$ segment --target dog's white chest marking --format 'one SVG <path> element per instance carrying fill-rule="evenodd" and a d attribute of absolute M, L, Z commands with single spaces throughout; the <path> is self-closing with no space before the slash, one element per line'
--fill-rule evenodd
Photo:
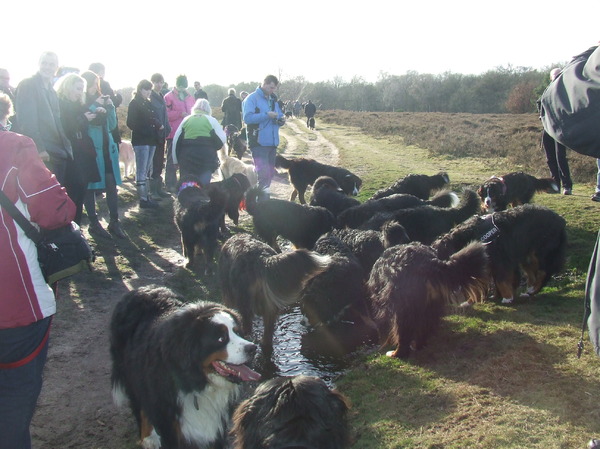
<path fill-rule="evenodd" d="M 204 391 L 186 394 L 180 393 L 178 400 L 182 407 L 182 414 L 180 420 L 181 431 L 186 440 L 203 444 L 207 444 L 214 441 L 219 435 L 224 433 L 228 420 L 229 404 L 237 395 L 239 390 L 238 386 L 226 381 L 217 375 L 209 375 L 210 382 Z"/>

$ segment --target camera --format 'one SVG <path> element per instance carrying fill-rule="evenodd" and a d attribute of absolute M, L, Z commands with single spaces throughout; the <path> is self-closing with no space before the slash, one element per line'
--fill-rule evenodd
<path fill-rule="evenodd" d="M 285 123 L 286 122 L 284 117 L 280 117 L 282 118 L 276 119 L 276 123 L 280 126 L 284 125 Z"/>

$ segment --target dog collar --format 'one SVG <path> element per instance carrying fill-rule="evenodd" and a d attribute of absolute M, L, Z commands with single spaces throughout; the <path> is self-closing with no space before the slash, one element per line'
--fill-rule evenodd
<path fill-rule="evenodd" d="M 178 195 L 183 190 L 190 187 L 194 187 L 200 189 L 202 188 L 197 182 L 193 181 L 189 181 L 187 182 L 183 182 L 180 187 L 178 191 Z"/>

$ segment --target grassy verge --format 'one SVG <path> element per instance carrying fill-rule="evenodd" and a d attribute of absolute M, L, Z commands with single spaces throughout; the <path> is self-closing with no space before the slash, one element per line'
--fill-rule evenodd
<path fill-rule="evenodd" d="M 489 303 L 479 305 L 472 310 L 447 316 L 441 330 L 425 349 L 407 362 L 392 360 L 378 354 L 357 362 L 357 367 L 339 380 L 338 386 L 353 402 L 352 420 L 357 448 L 581 448 L 592 435 L 600 435 L 600 409 L 597 405 L 599 361 L 586 338 L 586 349 L 581 359 L 576 358 L 576 345 L 581 332 L 585 275 L 600 222 L 597 205 L 589 200 L 594 184 L 577 183 L 572 196 L 538 194 L 533 201 L 547 206 L 564 216 L 568 223 L 569 255 L 566 270 L 533 300 L 522 300 L 511 306 Z M 414 146 L 406 146 L 400 138 L 393 136 L 374 138 L 357 129 L 333 123 L 323 126 L 322 133 L 340 148 L 340 164 L 358 172 L 365 181 L 362 199 L 408 173 L 434 174 L 442 170 L 448 172 L 453 190 L 478 185 L 493 174 L 509 172 L 517 168 L 508 157 L 486 158 L 436 156 L 430 151 Z"/>

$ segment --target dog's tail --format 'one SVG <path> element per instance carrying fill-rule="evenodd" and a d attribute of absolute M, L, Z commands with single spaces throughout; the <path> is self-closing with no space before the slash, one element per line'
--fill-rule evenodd
<path fill-rule="evenodd" d="M 559 188 L 556 182 L 551 178 L 535 178 L 534 185 L 536 191 L 543 191 L 548 193 L 555 192 L 553 193 L 559 192 Z"/>
<path fill-rule="evenodd" d="M 459 303 L 466 301 L 469 303 L 481 302 L 485 299 L 490 279 L 489 258 L 484 245 L 479 242 L 473 242 L 454 254 L 447 260 L 443 262 L 447 269 L 443 271 L 445 283 L 449 288 L 450 292 L 449 299 L 454 302 Z"/>
<path fill-rule="evenodd" d="M 265 260 L 264 273 L 264 277 L 261 283 L 264 297 L 268 300 L 270 304 L 275 305 L 278 309 L 282 309 L 298 301 L 302 290 L 306 282 L 327 269 L 331 261 L 331 257 L 326 255 L 321 255 L 315 252 L 303 249 L 299 249 L 294 251 L 271 256 Z"/>
<path fill-rule="evenodd" d="M 444 190 L 439 192 L 430 200 L 425 203 L 434 206 L 445 208 L 451 207 L 455 207 L 459 204 L 460 200 L 457 194 L 448 190 Z"/>
<path fill-rule="evenodd" d="M 560 231 L 558 238 L 553 240 L 552 248 L 546 256 L 540 261 L 545 274 L 545 276 L 540 285 L 540 289 L 546 285 L 553 275 L 559 273 L 564 267 L 566 261 L 567 239 L 567 234 L 564 226 Z"/>
<path fill-rule="evenodd" d="M 458 207 L 454 209 L 449 209 L 454 211 L 453 217 L 455 224 L 460 223 L 464 221 L 468 218 L 476 214 L 480 211 L 481 206 L 480 199 L 477 193 L 470 189 L 465 189 L 461 203 Z"/>
<path fill-rule="evenodd" d="M 282 168 L 286 170 L 290 169 L 293 163 L 293 161 L 286 158 L 278 154 L 277 156 L 276 154 L 275 167 L 278 168 Z"/>

